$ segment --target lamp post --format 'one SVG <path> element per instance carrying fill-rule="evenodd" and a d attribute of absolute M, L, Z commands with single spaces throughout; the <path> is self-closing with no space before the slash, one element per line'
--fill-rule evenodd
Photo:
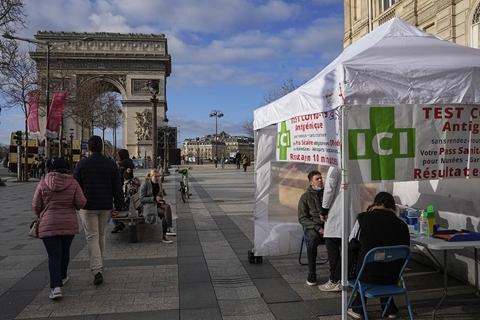
<path fill-rule="evenodd" d="M 26 38 L 14 36 L 8 33 L 3 33 L 2 36 L 7 39 L 14 40 L 24 41 L 30 43 L 46 46 L 46 84 L 45 82 L 46 90 L 46 118 L 48 124 L 48 118 L 50 106 L 49 88 L 50 82 L 50 53 L 52 50 L 64 45 L 78 42 L 87 41 L 92 41 L 94 38 L 87 37 L 80 39 L 76 40 L 59 42 L 57 41 L 44 41 L 30 38 Z M 50 158 L 50 143 L 47 136 L 45 140 L 45 154 L 47 158 Z"/>
<path fill-rule="evenodd" d="M 209 116 L 211 117 L 215 117 L 215 156 L 217 160 L 215 163 L 215 167 L 217 167 L 218 157 L 217 148 L 218 150 L 218 132 L 217 128 L 218 118 L 223 117 L 224 115 L 221 110 L 213 110 L 210 114 Z"/>
<path fill-rule="evenodd" d="M 140 140 L 138 138 L 137 141 L 137 157 L 139 160 L 140 156 L 140 147 L 139 149 L 140 144 Z"/>
<path fill-rule="evenodd" d="M 148 83 L 149 89 L 152 96 L 150 100 L 152 104 L 152 168 L 157 169 L 158 148 L 157 115 L 157 106 L 158 100 L 156 96 L 159 91 L 159 80 L 150 80 Z"/>
<path fill-rule="evenodd" d="M 198 166 L 200 164 L 200 160 L 199 147 L 199 139 L 197 136 L 196 140 L 197 146 L 197 162 Z"/>
<path fill-rule="evenodd" d="M 70 170 L 73 170 L 73 145 L 74 129 L 70 129 Z"/>
<path fill-rule="evenodd" d="M 165 174 L 169 175 L 170 173 L 168 169 L 168 138 L 169 134 L 168 129 L 169 129 L 168 125 L 168 121 L 169 121 L 167 117 L 166 116 L 163 120 L 164 128 L 163 127 L 164 133 L 164 176 Z"/>

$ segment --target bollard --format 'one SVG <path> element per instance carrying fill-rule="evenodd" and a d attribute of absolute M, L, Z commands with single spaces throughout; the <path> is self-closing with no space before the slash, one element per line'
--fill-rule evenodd
<path fill-rule="evenodd" d="M 128 229 L 128 242 L 130 243 L 134 243 L 138 242 L 137 237 L 137 230 L 136 225 L 133 225 L 129 224 Z"/>

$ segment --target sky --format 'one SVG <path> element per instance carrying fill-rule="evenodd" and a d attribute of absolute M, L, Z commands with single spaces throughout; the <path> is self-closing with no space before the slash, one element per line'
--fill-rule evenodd
<path fill-rule="evenodd" d="M 169 125 L 178 126 L 180 147 L 184 139 L 215 133 L 215 118 L 208 117 L 212 110 L 221 110 L 224 116 L 218 119 L 218 132 L 224 131 L 231 135 L 245 135 L 241 122 L 253 118 L 253 111 L 262 106 L 264 98 L 271 90 L 279 89 L 284 82 L 292 78 L 296 84 L 304 83 L 319 72 L 343 51 L 342 39 L 344 34 L 343 15 L 343 1 L 333 0 L 202 0 L 135 0 L 24 0 L 28 26 L 16 34 L 21 37 L 33 38 L 37 31 L 102 32 L 165 34 L 172 61 L 172 73 L 167 79 L 167 96 Z M 0 115 L 0 143 L 8 144 L 10 132 L 23 129 L 24 115 L 19 108 L 7 110 L 3 109 Z M 117 145 L 122 145 L 121 130 L 117 130 Z M 111 131 L 105 137 L 111 141 Z"/>

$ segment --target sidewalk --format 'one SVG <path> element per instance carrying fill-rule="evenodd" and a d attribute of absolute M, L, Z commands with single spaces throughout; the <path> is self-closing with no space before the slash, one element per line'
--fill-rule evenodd
<path fill-rule="evenodd" d="M 249 264 L 246 252 L 253 247 L 254 232 L 253 223 L 253 172 L 250 167 L 246 172 L 232 168 L 215 170 L 212 165 L 193 166 L 190 177 L 192 195 L 190 201 L 185 204 L 179 200 L 178 183 L 180 176 L 173 171 L 165 180 L 166 197 L 175 207 L 178 218 L 174 224 L 178 235 L 170 245 L 161 243 L 161 228 L 143 224 L 139 225 L 138 243 L 128 243 L 127 229 L 115 235 L 107 231 L 104 283 L 99 286 L 93 286 L 93 276 L 90 272 L 85 238 L 82 229 L 72 245 L 69 273 L 70 280 L 63 288 L 64 298 L 60 301 L 49 300 L 47 257 L 42 241 L 27 237 L 28 224 L 35 218 L 29 207 L 37 182 L 22 183 L 7 181 L 7 186 L 0 188 L 1 211 L 0 218 L 0 319 L 64 319 L 68 320 L 151 319 L 209 319 L 249 320 L 272 319 L 341 319 L 341 294 L 324 292 L 306 285 L 307 267 L 298 264 L 298 255 L 263 258 L 263 264 Z M 432 319 L 431 313 L 443 294 L 443 275 L 437 271 L 412 261 L 406 273 L 406 279 L 416 319 Z M 473 287 L 449 277 L 449 295 L 455 299 L 455 304 L 446 302 L 437 313 L 437 319 L 479 319 L 480 298 L 471 304 L 462 301 L 467 297 L 475 297 Z M 328 281 L 328 265 L 321 265 L 317 271 L 319 284 Z M 404 300 L 396 299 L 400 311 L 397 319 L 408 319 Z M 380 311 L 370 312 L 371 319 L 380 319 Z M 136 170 L 135 174 L 142 179 L 148 170 Z"/>

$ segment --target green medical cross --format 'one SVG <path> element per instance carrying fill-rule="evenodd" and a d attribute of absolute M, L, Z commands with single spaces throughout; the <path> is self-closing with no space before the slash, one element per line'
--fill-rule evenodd
<path fill-rule="evenodd" d="M 415 155 L 415 128 L 395 128 L 395 107 L 371 107 L 369 116 L 370 118 L 370 129 L 356 129 L 348 130 L 349 146 L 349 160 L 371 160 L 371 181 L 386 180 L 395 180 L 395 159 L 402 158 L 413 158 Z"/>
<path fill-rule="evenodd" d="M 280 131 L 276 134 L 278 134 L 277 140 L 277 147 L 279 150 L 279 160 L 287 160 L 287 149 L 291 147 L 291 143 L 290 130 L 287 130 L 286 122 L 284 120 L 282 123 L 281 121 L 281 126 Z M 288 141 L 285 141 L 284 137 L 286 137 Z"/>

